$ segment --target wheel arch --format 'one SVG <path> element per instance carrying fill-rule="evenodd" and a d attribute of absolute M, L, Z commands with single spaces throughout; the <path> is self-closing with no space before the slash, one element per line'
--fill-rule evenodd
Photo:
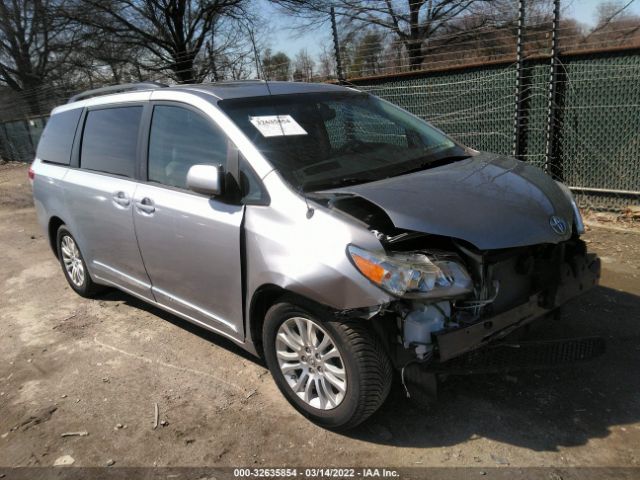
<path fill-rule="evenodd" d="M 60 217 L 56 216 L 52 216 L 49 220 L 47 228 L 48 235 L 49 241 L 50 246 L 53 251 L 57 259 L 58 257 L 58 251 L 56 243 L 57 239 L 57 232 L 61 225 L 65 225 L 65 223 Z"/>
<path fill-rule="evenodd" d="M 256 289 L 252 296 L 249 311 L 247 331 L 258 355 L 263 358 L 262 333 L 262 328 L 265 316 L 270 307 L 281 301 L 286 301 L 297 305 L 311 311 L 312 313 L 319 312 L 330 313 L 335 311 L 331 307 L 319 303 L 305 296 L 290 290 L 274 284 L 265 284 Z"/>

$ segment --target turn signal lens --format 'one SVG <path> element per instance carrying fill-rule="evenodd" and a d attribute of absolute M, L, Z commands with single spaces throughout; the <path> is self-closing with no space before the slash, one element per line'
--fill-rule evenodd
<path fill-rule="evenodd" d="M 362 274 L 374 282 L 380 284 L 385 276 L 385 269 L 381 266 L 373 262 L 366 258 L 355 253 L 352 253 L 352 257 L 356 265 Z"/>

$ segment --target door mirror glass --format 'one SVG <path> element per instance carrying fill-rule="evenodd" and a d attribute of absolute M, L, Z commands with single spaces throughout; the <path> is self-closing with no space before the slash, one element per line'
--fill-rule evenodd
<path fill-rule="evenodd" d="M 223 192 L 224 174 L 222 166 L 218 166 L 202 164 L 198 164 L 190 167 L 188 171 L 186 180 L 187 188 L 195 192 L 211 196 L 220 196 Z"/>

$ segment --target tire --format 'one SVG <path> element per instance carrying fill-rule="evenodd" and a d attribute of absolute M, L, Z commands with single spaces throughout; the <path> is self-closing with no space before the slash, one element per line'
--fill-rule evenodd
<path fill-rule="evenodd" d="M 93 282 L 88 271 L 85 261 L 74 237 L 64 224 L 57 229 L 56 242 L 58 257 L 65 277 L 70 286 L 75 292 L 84 297 L 92 298 L 103 289 Z M 69 272 L 66 264 L 70 261 L 75 264 L 77 275 Z"/>
<path fill-rule="evenodd" d="M 388 395 L 392 381 L 392 367 L 386 352 L 379 341 L 365 326 L 363 321 L 335 321 L 327 315 L 308 307 L 303 308 L 292 303 L 279 303 L 268 309 L 263 326 L 263 344 L 266 362 L 279 389 L 295 409 L 318 425 L 333 430 L 345 430 L 355 427 L 374 413 L 383 403 Z M 304 347 L 299 343 L 294 343 L 295 349 L 290 346 L 291 339 L 297 336 L 301 341 L 300 324 L 304 325 L 302 332 L 315 332 L 315 341 L 308 342 L 312 352 L 319 352 L 320 357 L 312 354 L 305 357 Z M 346 387 L 343 392 L 335 385 L 344 386 L 339 378 L 346 378 Z M 309 388 L 300 387 L 297 394 L 293 388 L 301 383 Z M 333 345 L 325 347 L 325 335 Z M 294 369 L 293 365 L 301 365 L 300 369 Z M 338 355 L 331 349 L 334 345 Z M 308 398 L 303 398 L 309 390 Z"/>

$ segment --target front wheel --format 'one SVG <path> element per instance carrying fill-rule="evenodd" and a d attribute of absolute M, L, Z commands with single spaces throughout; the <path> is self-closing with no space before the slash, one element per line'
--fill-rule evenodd
<path fill-rule="evenodd" d="M 337 430 L 345 430 L 356 426 L 375 412 L 387 397 L 391 386 L 392 370 L 388 356 L 378 341 L 361 321 L 348 322 L 336 321 L 319 313 L 314 313 L 290 303 L 279 303 L 270 308 L 266 315 L 263 330 L 263 344 L 267 364 L 281 392 L 298 411 L 321 426 Z"/>

